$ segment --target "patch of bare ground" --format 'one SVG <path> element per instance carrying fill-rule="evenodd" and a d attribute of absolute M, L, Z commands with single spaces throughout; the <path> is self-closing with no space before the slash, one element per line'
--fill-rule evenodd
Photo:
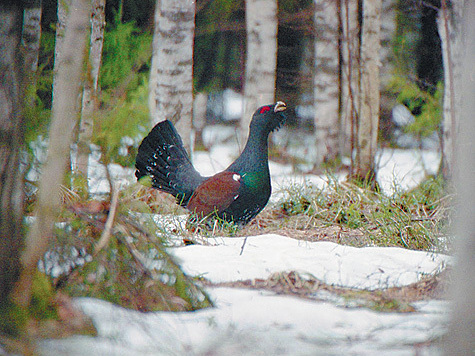
<path fill-rule="evenodd" d="M 205 280 L 202 281 L 204 285 L 212 287 L 224 287 L 254 289 L 268 291 L 281 295 L 289 295 L 306 299 L 323 301 L 336 300 L 336 304 L 346 307 L 364 307 L 379 311 L 392 312 L 416 312 L 416 308 L 411 304 L 418 301 L 434 299 L 444 299 L 448 285 L 450 270 L 447 269 L 438 274 L 424 277 L 418 282 L 406 286 L 381 289 L 371 291 L 333 286 L 325 283 L 309 275 L 303 275 L 294 271 L 273 273 L 268 279 L 257 279 L 215 284 Z"/>

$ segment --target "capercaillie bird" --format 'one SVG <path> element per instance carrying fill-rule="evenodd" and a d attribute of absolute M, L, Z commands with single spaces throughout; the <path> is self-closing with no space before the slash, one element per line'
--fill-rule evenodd
<path fill-rule="evenodd" d="M 271 132 L 278 129 L 285 123 L 286 117 L 284 113 L 286 107 L 285 103 L 278 101 L 277 103 L 260 107 L 253 115 L 250 125 L 248 140 L 241 154 L 227 169 L 210 177 L 203 177 L 195 170 L 185 149 L 179 135 L 171 122 L 167 120 L 158 123 L 143 140 L 139 147 L 136 159 L 136 177 L 142 184 L 147 185 L 172 195 L 176 198 L 176 202 L 201 218 L 213 215 L 230 222 L 244 225 L 251 221 L 266 205 L 271 195 L 271 184 L 268 160 L 268 137 Z"/>

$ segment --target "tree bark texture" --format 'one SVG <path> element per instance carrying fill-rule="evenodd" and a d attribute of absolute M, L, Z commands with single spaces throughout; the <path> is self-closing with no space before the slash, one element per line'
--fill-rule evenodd
<path fill-rule="evenodd" d="M 36 217 L 27 237 L 25 249 L 22 256 L 23 268 L 20 280 L 15 292 L 15 299 L 18 304 L 26 307 L 30 301 L 32 277 L 39 261 L 46 251 L 49 241 L 53 234 L 53 225 L 61 207 L 60 189 L 68 163 L 73 132 L 77 119 L 77 100 L 80 90 L 84 56 L 87 36 L 89 26 L 90 0 L 73 0 L 70 9 L 64 36 L 64 41 L 61 51 L 62 60 L 57 65 L 57 77 L 55 81 L 57 95 L 53 104 L 47 159 L 42 171 L 37 200 Z"/>
<path fill-rule="evenodd" d="M 360 112 L 356 130 L 357 143 L 356 154 L 356 163 L 353 174 L 362 179 L 374 179 L 374 158 L 376 153 L 378 132 L 380 99 L 380 80 L 379 76 L 380 58 L 381 12 L 382 4 L 382 0 L 363 0 L 363 17 L 361 33 L 360 96 Z"/>
<path fill-rule="evenodd" d="M 78 133 L 77 170 L 84 177 L 88 177 L 89 158 L 90 150 L 90 145 L 93 133 L 93 113 L 96 106 L 97 92 L 99 74 L 101 63 L 105 24 L 105 10 L 106 0 L 92 0 L 91 30 L 89 54 L 88 62 L 82 97 L 82 102 L 81 119 Z"/>
<path fill-rule="evenodd" d="M 453 277 L 453 283 L 450 293 L 452 299 L 451 318 L 448 334 L 444 339 L 445 356 L 471 355 L 475 349 L 475 305 L 473 301 L 475 293 L 475 282 L 473 277 L 475 273 L 475 188 L 474 183 L 475 161 L 475 122 L 474 118 L 475 108 L 475 101 L 473 97 L 475 92 L 475 2 L 469 0 L 452 6 L 460 6 L 463 16 L 463 33 L 465 53 L 462 57 L 460 92 L 456 95 L 461 96 L 461 106 L 459 111 L 460 119 L 460 130 L 458 136 L 454 138 L 457 148 L 456 153 L 457 157 L 454 174 L 457 192 L 457 206 L 455 235 L 457 239 L 455 248 L 456 254 L 456 262 Z"/>
<path fill-rule="evenodd" d="M 186 148 L 190 153 L 192 136 L 193 83 L 192 79 L 193 69 L 193 56 L 195 5 L 195 1 L 189 0 L 157 0 L 155 12 L 155 27 L 154 31 L 152 60 L 150 78 L 150 93 L 149 98 L 150 110 L 153 124 L 166 120 L 171 120 L 176 126 L 183 139 Z"/>
<path fill-rule="evenodd" d="M 275 101 L 275 91 L 277 56 L 277 0 L 246 0 L 246 23 L 247 41 L 245 74 L 244 93 L 244 108 L 240 128 L 241 133 L 240 142 L 242 147 L 249 129 L 249 125 L 253 114 L 258 107 L 262 105 L 271 104 Z"/>
<path fill-rule="evenodd" d="M 380 68 L 381 88 L 382 90 L 386 86 L 394 73 L 394 60 L 393 47 L 392 43 L 396 32 L 396 6 L 397 2 L 393 0 L 382 0 L 381 23 L 381 43 L 380 58 L 381 64 Z"/>
<path fill-rule="evenodd" d="M 58 72 L 58 67 L 62 60 L 62 47 L 64 40 L 66 22 L 68 15 L 69 10 L 72 4 L 72 0 L 61 0 L 57 2 L 57 18 L 55 38 L 54 70 L 53 78 L 52 99 L 54 104 L 55 97 L 57 96 L 58 86 L 55 84 Z"/>
<path fill-rule="evenodd" d="M 460 89 L 463 52 L 463 46 L 461 24 L 462 24 L 464 0 L 442 0 L 438 20 L 438 29 L 442 47 L 442 53 L 444 73 L 443 117 L 442 120 L 442 155 L 440 171 L 445 179 L 449 179 L 452 175 L 453 167 L 455 163 L 455 140 L 458 134 L 458 119 L 461 103 L 461 87 Z"/>
<path fill-rule="evenodd" d="M 340 153 L 351 156 L 356 144 L 355 126 L 358 119 L 359 109 L 359 91 L 360 59 L 360 25 L 358 19 L 358 0 L 341 0 L 340 5 L 340 17 L 339 17 L 341 32 L 340 50 L 341 74 L 341 97 L 340 142 Z"/>
<path fill-rule="evenodd" d="M 5 302 L 20 274 L 20 256 L 23 239 L 23 173 L 20 164 L 20 157 L 23 141 L 23 119 L 21 113 L 21 69 L 23 65 L 19 48 L 21 35 L 22 13 L 20 5 L 16 2 L 0 1 L 0 136 L 0 303 Z"/>
<path fill-rule="evenodd" d="M 32 73 L 36 72 L 38 64 L 38 58 L 40 46 L 41 30 L 41 19 L 42 13 L 41 4 L 41 0 L 30 0 L 28 1 L 23 1 L 24 5 L 23 18 L 22 41 L 22 45 L 24 49 L 24 58 L 25 68 Z"/>
<path fill-rule="evenodd" d="M 315 33 L 315 57 L 313 81 L 314 95 L 315 125 L 317 157 L 316 165 L 318 166 L 325 162 L 330 162 L 336 160 L 340 155 L 339 139 L 340 131 L 340 88 L 341 82 L 340 73 L 340 51 L 339 46 L 340 34 L 339 13 L 339 1 L 315 0 L 315 15 L 314 19 Z"/>

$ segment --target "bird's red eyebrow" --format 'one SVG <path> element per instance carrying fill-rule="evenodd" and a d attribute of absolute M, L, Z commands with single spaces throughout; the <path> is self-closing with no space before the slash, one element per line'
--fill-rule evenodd
<path fill-rule="evenodd" d="M 261 114 L 271 110 L 271 107 L 269 106 L 265 106 L 261 108 L 259 112 Z"/>

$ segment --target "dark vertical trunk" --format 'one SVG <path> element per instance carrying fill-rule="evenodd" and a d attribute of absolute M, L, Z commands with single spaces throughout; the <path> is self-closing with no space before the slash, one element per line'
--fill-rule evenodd
<path fill-rule="evenodd" d="M 0 304 L 5 302 L 19 276 L 20 270 L 20 252 L 23 241 L 23 229 L 22 225 L 23 213 L 23 173 L 20 167 L 20 155 L 23 142 L 23 119 L 21 114 L 22 86 L 21 69 L 23 65 L 19 48 L 21 36 L 22 20 L 21 6 L 16 2 L 12 2 L 8 1 L 0 1 L 0 59 Z"/>
<path fill-rule="evenodd" d="M 434 92 L 438 81 L 443 80 L 442 55 L 441 42 L 437 27 L 437 17 L 439 12 L 440 2 L 439 0 L 432 0 L 422 6 L 421 7 L 421 39 L 418 45 L 417 51 L 418 53 L 417 74 L 420 81 L 420 88 Z"/>

